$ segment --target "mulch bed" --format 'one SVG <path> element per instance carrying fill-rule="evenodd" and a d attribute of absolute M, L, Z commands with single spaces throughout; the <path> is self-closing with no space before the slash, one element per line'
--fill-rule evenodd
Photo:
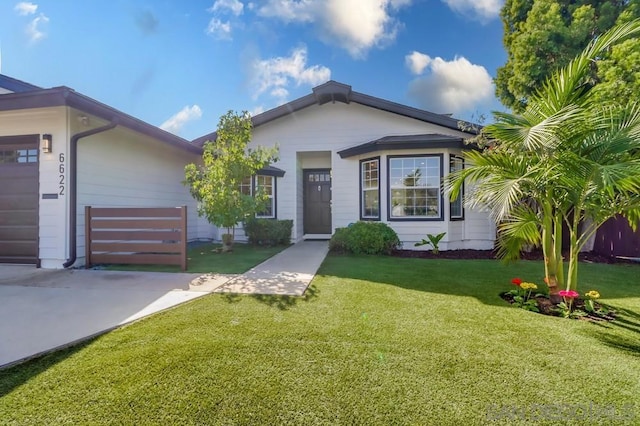
<path fill-rule="evenodd" d="M 575 319 L 598 322 L 607 321 L 612 321 L 616 319 L 616 311 L 610 310 L 606 315 L 604 314 L 598 315 L 598 314 L 586 312 L 585 307 L 585 300 L 577 298 L 579 299 L 574 299 L 573 306 L 574 311 L 578 310 L 585 312 L 585 315 Z M 549 298 L 545 296 L 539 296 L 535 298 L 540 314 L 552 316 L 560 316 L 560 314 L 556 311 L 557 305 L 551 302 Z M 513 295 L 507 292 L 504 292 L 499 295 L 502 299 L 511 304 L 515 303 Z M 595 302 L 594 306 L 597 310 L 603 307 L 599 303 Z"/>

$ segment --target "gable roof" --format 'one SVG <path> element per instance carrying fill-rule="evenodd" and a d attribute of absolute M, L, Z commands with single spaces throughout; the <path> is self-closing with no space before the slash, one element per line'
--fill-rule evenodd
<path fill-rule="evenodd" d="M 89 114 L 130 129 L 147 136 L 154 138 L 172 146 L 197 154 L 202 154 L 202 149 L 192 144 L 187 140 L 159 128 L 77 92 L 70 88 L 63 86 L 48 89 L 44 89 L 24 83 L 32 88 L 20 92 L 0 94 L 0 111 L 4 111 L 62 106 L 68 106 Z M 0 75 L 6 79 L 15 80 L 8 77 Z"/>
<path fill-rule="evenodd" d="M 257 127 L 313 105 L 322 105 L 329 102 L 341 102 L 347 104 L 352 102 L 377 109 L 441 126 L 473 135 L 476 133 L 461 130 L 459 126 L 460 121 L 447 115 L 438 114 L 379 98 L 353 91 L 351 86 L 331 80 L 312 89 L 312 93 L 252 117 L 253 127 Z M 193 140 L 192 143 L 201 146 L 208 140 L 216 140 L 216 131 Z"/>
<path fill-rule="evenodd" d="M 0 88 L 5 89 L 11 92 L 23 92 L 33 90 L 37 90 L 41 89 L 40 87 L 24 82 L 2 74 L 0 74 Z"/>

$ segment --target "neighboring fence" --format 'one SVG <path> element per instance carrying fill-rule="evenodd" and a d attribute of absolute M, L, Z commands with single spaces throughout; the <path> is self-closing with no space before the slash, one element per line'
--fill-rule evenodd
<path fill-rule="evenodd" d="M 617 217 L 611 219 L 606 222 L 598 229 L 594 245 L 593 251 L 601 255 L 611 256 L 640 257 L 640 229 L 634 233 L 629 225 L 627 220 L 621 217 Z"/>
<path fill-rule="evenodd" d="M 86 236 L 86 268 L 94 264 L 150 264 L 179 265 L 184 272 L 187 268 L 187 213 L 186 206 L 171 208 L 106 208 L 85 206 Z"/>

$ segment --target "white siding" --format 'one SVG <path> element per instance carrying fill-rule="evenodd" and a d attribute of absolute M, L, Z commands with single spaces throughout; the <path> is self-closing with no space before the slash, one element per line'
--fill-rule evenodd
<path fill-rule="evenodd" d="M 68 250 L 66 238 L 67 232 L 67 193 L 59 194 L 59 164 L 60 154 L 66 155 L 66 142 L 69 137 L 67 122 L 67 109 L 62 107 L 9 111 L 0 112 L 0 136 L 5 136 L 35 134 L 51 134 L 53 138 L 52 153 L 46 154 L 39 150 L 39 255 L 42 267 L 50 267 L 59 268 L 66 259 Z M 58 194 L 58 199 L 42 199 L 43 194 Z"/>
<path fill-rule="evenodd" d="M 199 161 L 199 156 L 183 151 L 121 127 L 117 128 L 82 139 L 78 142 L 78 238 L 77 242 L 79 263 L 82 263 L 85 252 L 85 233 L 84 210 L 85 206 L 121 207 L 168 207 L 186 205 L 188 213 L 188 236 L 190 240 L 214 236 L 213 229 L 207 225 L 206 220 L 198 218 L 196 202 L 182 183 L 184 179 L 184 168 L 186 164 Z"/>
<path fill-rule="evenodd" d="M 387 222 L 387 187 L 386 156 L 403 154 L 443 154 L 443 174 L 449 173 L 449 150 L 411 150 L 380 152 L 345 159 L 341 159 L 337 152 L 344 149 L 362 144 L 386 136 L 431 133 L 437 133 L 465 137 L 464 133 L 432 124 L 356 104 L 328 103 L 320 106 L 315 105 L 265 124 L 254 129 L 252 144 L 266 146 L 279 145 L 281 159 L 273 165 L 286 171 L 285 177 L 278 179 L 278 195 L 277 199 L 278 219 L 294 219 L 293 240 L 300 240 L 303 236 L 303 193 L 302 170 L 306 168 L 330 167 L 332 171 L 332 229 L 346 226 L 359 220 L 359 159 L 379 156 L 381 168 L 381 220 Z M 445 221 L 412 221 L 408 222 L 388 221 L 405 243 L 405 248 L 413 248 L 413 243 L 425 237 L 427 233 L 448 232 L 441 244 L 442 249 L 472 248 L 484 249 L 493 247 L 494 227 L 485 213 L 465 211 L 465 220 L 450 222 L 448 201 L 445 197 L 443 205 Z M 325 162 L 330 151 L 330 163 Z"/>

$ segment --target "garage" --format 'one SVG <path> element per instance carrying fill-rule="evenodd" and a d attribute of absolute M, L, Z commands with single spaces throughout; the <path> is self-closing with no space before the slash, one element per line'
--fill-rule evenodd
<path fill-rule="evenodd" d="M 38 155 L 39 135 L 24 135 L 22 136 L 10 136 L 0 137 L 0 263 L 21 263 L 38 264 Z"/>

